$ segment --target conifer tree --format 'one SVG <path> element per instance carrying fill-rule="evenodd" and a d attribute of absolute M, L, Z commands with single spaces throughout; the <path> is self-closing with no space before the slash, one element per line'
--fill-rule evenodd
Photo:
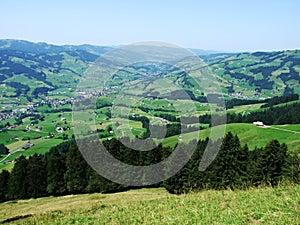
<path fill-rule="evenodd" d="M 237 167 L 238 173 L 238 177 L 236 181 L 236 184 L 240 186 L 244 186 L 245 185 L 247 186 L 251 177 L 251 174 L 249 173 L 248 166 L 250 162 L 249 155 L 249 149 L 247 145 L 243 145 L 245 146 L 242 146 L 237 156 L 237 161 L 238 165 Z"/>
<path fill-rule="evenodd" d="M 247 168 L 248 154 L 246 153 L 247 147 L 242 148 L 239 141 L 238 137 L 229 132 L 226 135 L 223 141 L 217 156 L 212 164 L 208 170 L 209 178 L 211 187 L 215 189 L 220 189 L 229 188 L 233 189 L 241 185 L 247 173 Z"/>
<path fill-rule="evenodd" d="M 289 152 L 289 154 L 287 154 L 285 162 L 282 169 L 282 175 L 294 183 L 300 183 L 300 149 L 297 151 Z"/>
<path fill-rule="evenodd" d="M 70 193 L 83 193 L 86 189 L 87 183 L 86 176 L 87 164 L 85 160 L 82 156 L 76 145 L 77 144 L 72 144 L 66 158 L 66 165 L 67 169 L 65 174 L 64 176 L 67 188 Z"/>
<path fill-rule="evenodd" d="M 9 149 L 3 144 L 0 144 L 0 154 L 5 154 L 6 156 L 9 152 Z"/>
<path fill-rule="evenodd" d="M 10 174 L 7 170 L 3 170 L 0 174 L 0 202 L 4 202 L 4 201 L 8 200 L 8 195 L 7 197 L 8 191 L 8 185 Z"/>
<path fill-rule="evenodd" d="M 121 185 L 108 180 L 100 175 L 94 170 L 89 166 L 88 165 L 87 172 L 87 183 L 86 192 L 90 193 L 97 192 L 104 193 L 111 192 L 115 192 L 120 190 L 124 190 L 124 187 Z"/>
<path fill-rule="evenodd" d="M 27 181 L 27 193 L 29 197 L 33 197 L 35 198 L 44 196 L 48 195 L 46 190 L 47 186 L 47 175 L 46 164 L 43 156 L 41 155 L 34 154 L 34 155 L 29 157 L 28 162 L 26 179 Z"/>
<path fill-rule="evenodd" d="M 273 186 L 277 184 L 282 174 L 283 167 L 285 163 L 287 150 L 287 146 L 285 144 L 279 145 L 281 144 L 277 140 L 273 140 L 268 144 L 266 146 L 261 153 L 259 160 L 257 164 L 256 172 L 257 176 L 258 177 L 260 182 L 267 183 L 271 184 Z"/>
<path fill-rule="evenodd" d="M 57 148 L 53 148 L 47 158 L 47 192 L 50 194 L 55 196 L 65 194 L 67 191 L 64 175 L 66 171 L 65 158 L 66 158 L 64 154 L 58 152 Z"/>
<path fill-rule="evenodd" d="M 197 161 L 197 162 L 193 159 L 194 155 L 190 161 L 178 172 L 173 176 L 163 182 L 164 187 L 171 193 L 177 194 L 186 193 L 187 193 L 200 187 L 196 185 L 200 183 L 199 182 L 196 183 L 194 179 L 200 178 L 201 177 L 197 177 L 199 170 L 199 161 Z M 185 160 L 184 161 L 189 158 L 188 153 L 188 149 L 192 148 L 194 147 L 188 144 L 178 144 L 176 147 L 178 151 L 179 153 L 180 151 L 180 158 L 176 155 L 172 154 L 169 156 L 171 159 L 172 164 L 176 164 L 180 165 L 182 164 L 182 160 Z M 174 165 L 165 165 L 167 166 L 163 169 L 167 172 L 165 173 L 167 174 L 175 168 Z M 195 152 L 199 151 L 201 149 L 197 149 Z M 200 182 L 202 184 L 201 180 Z"/>
<path fill-rule="evenodd" d="M 25 156 L 21 155 L 20 157 L 16 159 L 15 164 L 13 168 L 10 176 L 9 183 L 8 185 L 9 189 L 8 195 L 9 199 L 24 199 L 28 197 L 27 190 L 27 181 L 26 183 L 27 168 L 28 162 Z"/>
<path fill-rule="evenodd" d="M 101 192 L 103 189 L 105 185 L 104 184 L 101 176 L 96 173 L 98 172 L 94 171 L 91 167 L 88 167 L 87 170 L 87 185 L 86 190 L 88 193 L 97 192 Z"/>

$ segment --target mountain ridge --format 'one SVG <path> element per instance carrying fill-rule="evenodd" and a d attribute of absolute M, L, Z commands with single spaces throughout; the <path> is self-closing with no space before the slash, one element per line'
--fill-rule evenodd
<path fill-rule="evenodd" d="M 86 45 L 66 45 L 60 46 L 44 43 L 36 43 L 20 40 L 5 39 L 0 41 L 0 95 L 5 98 L 18 98 L 22 96 L 28 99 L 38 97 L 40 94 L 45 95 L 59 93 L 65 93 L 66 96 L 71 96 L 84 72 L 100 55 L 114 48 L 111 47 Z M 263 98 L 300 92 L 300 50 L 285 50 L 285 51 L 242 53 L 214 53 L 200 56 L 215 75 L 225 95 L 232 98 Z M 173 80 L 185 89 L 193 91 L 191 84 L 185 77 L 177 76 Z M 127 79 L 136 79 L 131 71 L 125 71 L 121 77 L 125 83 Z"/>

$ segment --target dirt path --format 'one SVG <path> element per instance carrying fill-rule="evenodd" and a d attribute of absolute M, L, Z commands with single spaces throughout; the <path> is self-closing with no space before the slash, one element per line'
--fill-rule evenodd
<path fill-rule="evenodd" d="M 292 133 L 296 134 L 300 134 L 300 132 L 296 131 L 289 130 L 275 127 L 270 126 L 269 128 L 270 128 L 283 131 Z"/>
<path fill-rule="evenodd" d="M 2 163 L 4 161 L 10 156 L 18 152 L 24 151 L 26 150 L 21 149 L 23 150 L 17 150 L 12 153 L 10 153 L 7 155 L 1 160 L 0 159 L 0 163 Z"/>

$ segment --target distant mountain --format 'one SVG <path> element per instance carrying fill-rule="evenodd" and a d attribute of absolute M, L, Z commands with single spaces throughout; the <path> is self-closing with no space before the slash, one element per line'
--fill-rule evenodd
<path fill-rule="evenodd" d="M 21 51 L 34 53 L 38 54 L 49 53 L 57 53 L 65 51 L 75 51 L 79 50 L 88 52 L 94 54 L 99 55 L 104 53 L 112 49 L 111 47 L 99 46 L 90 45 L 86 44 L 82 45 L 61 45 L 61 46 L 49 44 L 43 42 L 35 43 L 27 41 L 22 40 L 18 40 L 4 39 L 5 40 L 0 40 L 0 50 L 7 49 Z"/>
<path fill-rule="evenodd" d="M 34 99 L 41 94 L 47 95 L 64 96 L 72 96 L 72 92 L 76 87 L 80 78 L 88 67 L 102 54 L 112 49 L 111 47 L 87 45 L 78 45 L 80 46 L 68 45 L 58 46 L 45 43 L 34 43 L 26 41 L 14 40 L 0 40 L 0 97 L 5 98 L 21 98 L 29 100 Z M 218 80 L 221 87 L 225 94 L 232 97 L 251 98 L 270 97 L 276 95 L 280 95 L 294 93 L 300 94 L 300 50 L 272 52 L 240 53 L 239 54 L 229 53 L 211 53 L 201 50 L 192 50 L 198 55 L 208 64 Z M 122 71 L 115 76 L 118 83 L 112 83 L 112 85 L 120 85 L 127 80 L 134 80 L 138 76 L 142 76 L 145 68 L 131 68 L 127 71 Z M 179 76 L 173 77 L 174 82 L 189 90 L 193 90 L 192 83 L 185 77 L 185 73 Z M 149 71 L 155 72 L 160 68 L 148 67 Z"/>
<path fill-rule="evenodd" d="M 20 97 L 24 96 L 28 99 L 36 98 L 40 94 L 47 94 L 52 91 L 53 92 L 65 94 L 69 94 L 75 89 L 80 77 L 92 62 L 94 62 L 99 56 L 112 48 L 106 47 L 100 47 L 88 45 L 83 45 L 77 46 L 67 45 L 61 46 L 51 45 L 44 43 L 34 43 L 26 41 L 12 40 L 0 40 L 0 95 L 5 98 L 16 97 Z"/>
<path fill-rule="evenodd" d="M 208 55 L 217 54 L 224 53 L 224 50 L 223 52 L 221 51 L 210 50 L 196 49 L 188 49 L 191 51 L 195 54 L 200 56 L 204 56 Z"/>

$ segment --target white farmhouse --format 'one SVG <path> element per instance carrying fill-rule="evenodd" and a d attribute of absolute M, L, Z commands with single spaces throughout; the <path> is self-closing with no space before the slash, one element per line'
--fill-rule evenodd
<path fill-rule="evenodd" d="M 258 126 L 265 126 L 263 122 L 259 121 L 255 121 L 257 122 L 253 122 L 253 125 Z"/>

